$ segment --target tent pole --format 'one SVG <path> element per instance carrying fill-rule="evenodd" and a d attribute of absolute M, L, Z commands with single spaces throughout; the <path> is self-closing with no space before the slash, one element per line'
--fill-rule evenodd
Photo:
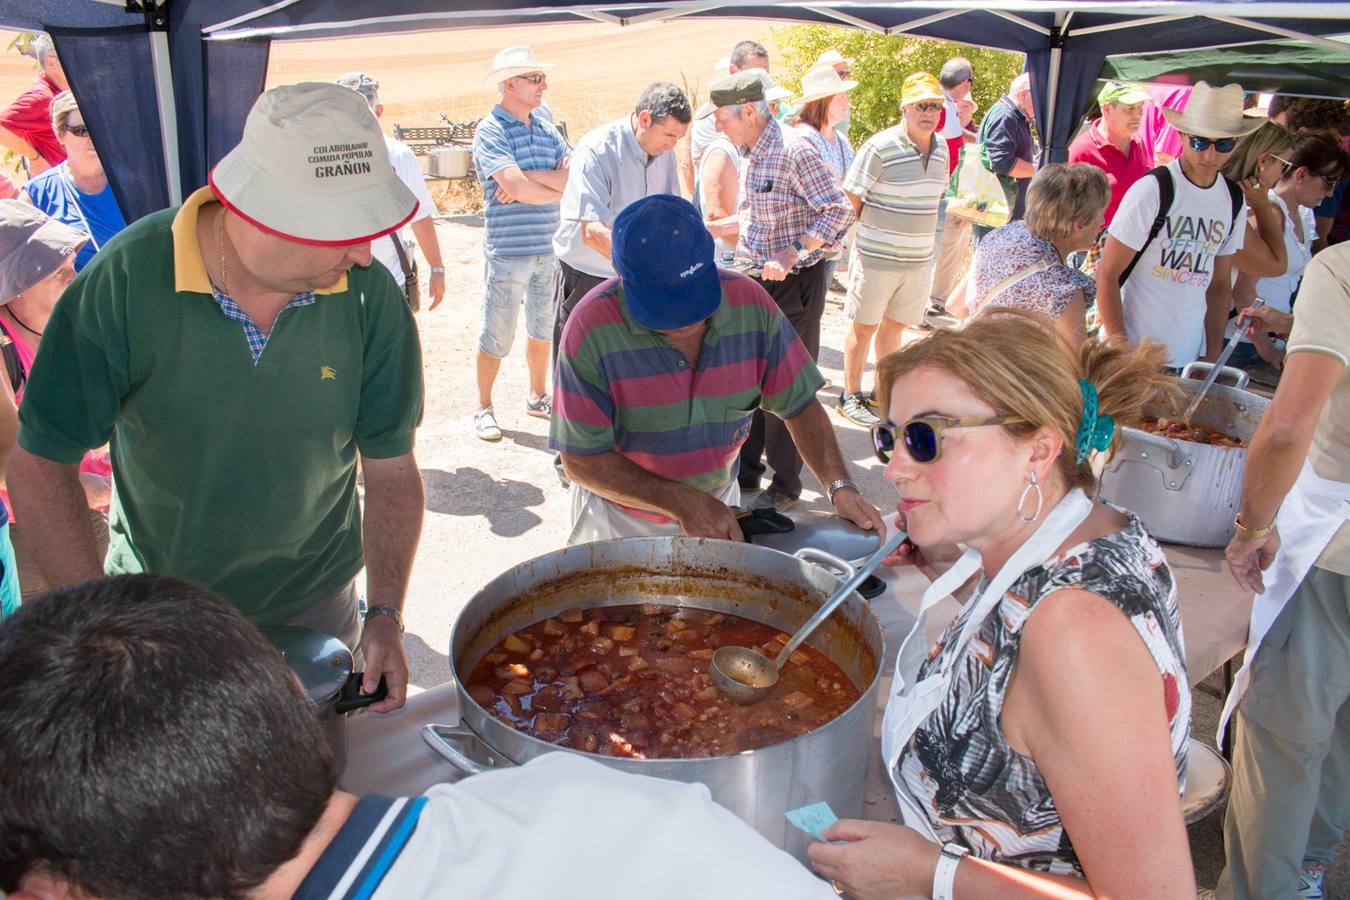
<path fill-rule="evenodd" d="M 1305 41 L 1338 51 L 1346 51 L 1350 46 L 1343 42 L 1329 39 L 1324 37 L 1307 34 L 1273 25 L 1252 21 L 1247 19 L 1209 14 L 1207 18 L 1233 25 L 1270 33 L 1278 36 Z"/>
<path fill-rule="evenodd" d="M 883 27 L 832 8 L 806 5 L 801 8 L 849 25 L 878 34 L 890 34 L 889 30 Z"/>
<path fill-rule="evenodd" d="M 178 127 L 167 31 L 151 28 L 149 35 L 156 90 L 156 96 L 159 113 L 161 137 L 165 162 L 166 182 L 170 205 L 176 206 L 182 203 L 183 196 L 180 166 Z"/>
<path fill-rule="evenodd" d="M 1066 14 L 1056 11 L 1051 36 L 1048 71 L 1048 81 L 1046 103 L 1046 122 L 1042 137 L 1046 144 L 1042 152 L 1042 161 L 1056 161 L 1056 154 L 1052 152 L 1055 145 L 1054 132 L 1062 58 L 1062 48 L 1064 41 L 1062 29 Z"/>
<path fill-rule="evenodd" d="M 955 16 L 964 14 L 968 10 L 960 9 L 952 9 L 917 19 L 886 29 L 885 33 L 891 35 L 899 35 Z"/>
<path fill-rule="evenodd" d="M 678 8 L 662 9 L 633 16 L 625 17 L 619 20 L 622 25 L 628 26 L 642 24 L 649 21 L 666 21 L 689 15 L 717 9 L 717 6 L 691 6 Z"/>

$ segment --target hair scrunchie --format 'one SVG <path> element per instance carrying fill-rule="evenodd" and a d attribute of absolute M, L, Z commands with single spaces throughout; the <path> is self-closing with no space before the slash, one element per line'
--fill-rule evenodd
<path fill-rule="evenodd" d="M 1088 380 L 1079 380 L 1083 401 L 1083 410 L 1080 420 L 1076 443 L 1077 450 L 1076 463 L 1081 465 L 1087 458 L 1091 451 L 1104 451 L 1108 449 L 1114 436 L 1115 424 L 1113 417 L 1099 412 L 1098 405 L 1098 394 L 1094 385 Z"/>

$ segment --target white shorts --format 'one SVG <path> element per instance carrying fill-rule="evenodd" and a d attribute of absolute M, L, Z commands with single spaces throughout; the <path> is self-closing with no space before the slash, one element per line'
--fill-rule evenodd
<path fill-rule="evenodd" d="M 917 325 L 922 322 L 930 297 L 934 274 L 933 260 L 909 265 L 879 265 L 866 259 L 863 254 L 855 252 L 850 261 L 845 311 L 850 320 L 862 325 L 872 326 L 880 324 L 882 316 L 907 325 Z"/>

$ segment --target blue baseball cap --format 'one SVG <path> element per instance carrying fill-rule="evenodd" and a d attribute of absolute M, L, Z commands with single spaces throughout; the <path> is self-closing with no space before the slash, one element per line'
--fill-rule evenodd
<path fill-rule="evenodd" d="M 714 242 L 700 215 L 691 203 L 676 195 L 656 194 L 637 200 L 623 209 L 616 218 L 612 231 L 612 261 L 620 279 L 629 314 L 638 325 L 653 330 L 663 331 L 687 327 L 710 317 L 720 305 L 722 296 L 720 280 L 714 261 Z"/>

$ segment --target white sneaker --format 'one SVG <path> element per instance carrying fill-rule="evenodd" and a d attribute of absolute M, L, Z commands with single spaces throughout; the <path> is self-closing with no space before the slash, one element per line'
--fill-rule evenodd
<path fill-rule="evenodd" d="M 546 393 L 534 398 L 527 398 L 526 407 L 527 415 L 547 420 L 551 418 L 552 413 L 551 400 L 551 396 Z"/>
<path fill-rule="evenodd" d="M 473 419 L 473 425 L 477 437 L 485 441 L 499 441 L 502 437 L 502 432 L 495 418 L 495 414 L 492 406 L 488 406 L 475 412 Z"/>
<path fill-rule="evenodd" d="M 1296 896 L 1300 900 L 1323 900 L 1324 896 L 1325 867 L 1319 863 L 1305 863 L 1300 874 L 1299 885 Z"/>

